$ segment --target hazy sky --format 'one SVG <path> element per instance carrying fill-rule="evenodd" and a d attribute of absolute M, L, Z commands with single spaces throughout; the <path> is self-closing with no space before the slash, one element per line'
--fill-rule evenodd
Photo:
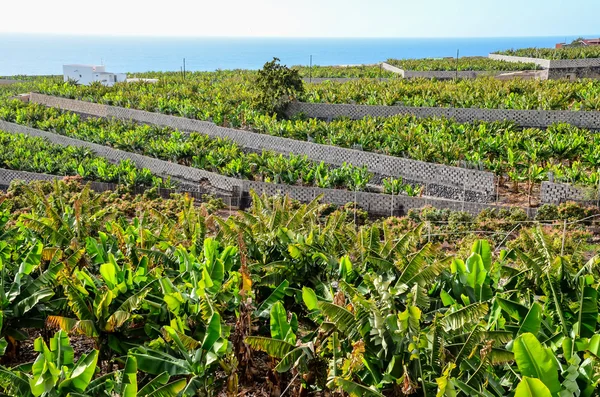
<path fill-rule="evenodd" d="M 34 0 L 22 1 L 4 0 L 0 10 L 0 32 L 61 33 L 91 34 L 177 36 L 260 36 L 331 37 L 487 37 L 585 35 L 599 31 L 598 16 L 600 12 L 600 0 L 333 0 L 210 0 L 105 0 L 95 1 L 73 0 Z"/>

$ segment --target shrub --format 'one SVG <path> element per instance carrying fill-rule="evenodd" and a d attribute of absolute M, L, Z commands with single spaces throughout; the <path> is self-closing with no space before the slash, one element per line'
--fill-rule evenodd
<path fill-rule="evenodd" d="M 256 105 L 258 109 L 266 113 L 270 114 L 274 113 L 281 117 L 289 102 L 299 95 L 303 93 L 303 82 L 298 70 L 291 69 L 284 65 L 279 64 L 280 60 L 274 57 L 272 61 L 265 63 L 263 69 L 259 70 L 256 82 L 256 86 L 258 93 L 256 101 Z"/>
<path fill-rule="evenodd" d="M 535 218 L 535 220 L 542 221 L 546 221 L 555 220 L 559 218 L 557 206 L 552 204 L 544 204 L 539 208 Z"/>

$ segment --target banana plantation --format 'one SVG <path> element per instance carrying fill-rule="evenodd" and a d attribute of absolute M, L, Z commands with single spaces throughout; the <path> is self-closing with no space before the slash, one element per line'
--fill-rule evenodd
<path fill-rule="evenodd" d="M 248 396 L 377 397 L 428 396 L 593 397 L 600 391 L 600 260 L 599 207 L 569 202 L 535 208 L 503 207 L 472 213 L 424 207 L 395 217 L 375 218 L 352 202 L 342 207 L 324 203 L 321 196 L 301 203 L 284 196 L 271 197 L 250 192 L 250 208 L 235 212 L 211 196 L 199 202 L 182 193 L 159 199 L 157 189 L 177 185 L 127 161 L 114 163 L 85 148 L 55 145 L 43 139 L 0 131 L 0 168 L 68 177 L 50 182 L 14 182 L 0 194 L 0 396 L 29 397 L 221 397 Z M 597 133 L 560 122 L 545 129 L 524 129 L 507 122 L 459 123 L 453 120 L 404 116 L 325 121 L 264 110 L 265 95 L 255 87 L 266 71 L 218 71 L 181 73 L 141 72 L 135 77 L 158 78 L 158 82 L 82 86 L 52 78 L 29 79 L 0 89 L 0 120 L 245 180 L 358 191 L 368 190 L 374 176 L 367 168 L 346 164 L 335 167 L 309 160 L 304 154 L 257 153 L 226 139 L 123 120 L 92 117 L 15 99 L 17 94 L 33 92 L 214 122 L 220 126 L 429 162 L 491 171 L 516 194 L 524 182 L 529 195 L 545 179 L 597 188 L 600 182 Z M 451 81 L 391 79 L 379 82 L 375 77 L 392 77 L 378 66 L 289 68 L 285 75 L 301 85 L 296 92 L 274 89 L 270 109 L 284 108 L 286 99 L 312 102 L 588 111 L 600 109 L 598 81 L 499 81 L 487 78 Z M 380 187 L 386 194 L 420 196 L 423 190 L 399 178 L 383 178 Z M 312 77 L 358 77 L 350 82 L 301 83 L 308 73 Z M 88 180 L 120 183 L 116 191 L 94 192 Z M 489 62 L 472 60 L 470 68 L 489 68 Z M 134 187 L 146 188 L 143 195 L 134 195 Z"/>
<path fill-rule="evenodd" d="M 225 218 L 214 205 L 196 205 L 185 195 L 165 200 L 146 197 L 133 199 L 125 192 L 94 193 L 76 181 L 13 184 L 1 200 L 0 249 L 2 280 L 1 293 L 0 386 L 6 396 L 211 396 L 215 395 L 416 396 L 594 396 L 600 379 L 600 344 L 597 295 L 600 264 L 589 230 L 589 211 L 563 206 L 545 210 L 557 218 L 529 225 L 517 214 L 483 214 L 475 220 L 462 215 L 424 210 L 405 217 L 357 222 L 352 209 L 335 209 L 316 200 L 304 205 L 285 198 L 254 197 L 251 209 Z M 508 242 L 484 238 L 475 231 L 463 236 L 458 229 L 467 221 L 497 230 L 512 228 Z M 426 224 L 450 220 L 443 229 L 426 230 Z M 569 224 L 564 234 L 562 218 L 580 220 Z"/>

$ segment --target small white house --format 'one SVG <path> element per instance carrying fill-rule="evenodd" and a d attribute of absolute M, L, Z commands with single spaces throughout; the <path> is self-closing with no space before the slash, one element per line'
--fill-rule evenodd
<path fill-rule="evenodd" d="M 128 76 L 124 73 L 114 73 L 106 72 L 104 64 L 100 66 L 96 65 L 85 65 L 71 64 L 69 65 L 63 65 L 64 81 L 72 80 L 77 82 L 78 84 L 89 85 L 93 82 L 99 82 L 104 85 L 111 86 L 118 82 L 125 82 Z"/>

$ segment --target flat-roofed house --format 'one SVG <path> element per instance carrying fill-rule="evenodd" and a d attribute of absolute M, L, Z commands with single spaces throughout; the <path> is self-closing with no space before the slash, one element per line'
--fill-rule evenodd
<path fill-rule="evenodd" d="M 67 65 L 63 65 L 64 82 L 71 80 L 83 85 L 89 85 L 93 82 L 99 82 L 104 85 L 111 86 L 118 82 L 125 82 L 128 76 L 124 73 L 118 73 L 106 72 L 104 65 L 91 65 L 71 64 Z"/>

